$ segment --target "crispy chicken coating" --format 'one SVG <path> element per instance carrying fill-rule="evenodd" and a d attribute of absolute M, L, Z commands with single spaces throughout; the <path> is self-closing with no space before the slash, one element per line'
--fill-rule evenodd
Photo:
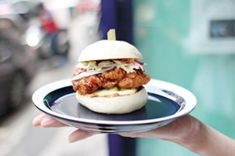
<path fill-rule="evenodd" d="M 122 69 L 120 68 L 114 68 L 114 69 L 107 71 L 106 72 L 82 78 L 78 80 L 74 80 L 72 81 L 73 85 L 73 89 L 83 95 L 86 94 L 90 94 L 100 89 L 110 89 L 115 87 L 123 89 L 126 89 L 137 88 L 147 83 L 150 79 L 149 75 L 144 74 L 142 70 L 136 70 L 136 72 L 128 73 Z M 76 76 L 76 74 L 73 75 Z"/>
<path fill-rule="evenodd" d="M 115 69 L 102 73 L 101 77 L 102 76 L 104 79 L 109 80 L 114 80 L 118 81 L 124 78 L 126 74 L 126 71 L 122 70 L 124 69 L 118 68 L 113 68 Z"/>
<path fill-rule="evenodd" d="M 99 89 L 102 84 L 101 80 L 96 76 L 94 75 L 91 76 L 82 78 L 83 79 L 78 80 L 74 80 L 72 81 L 73 85 L 73 89 L 76 91 L 78 90 L 80 94 L 90 94 L 94 92 Z"/>
<path fill-rule="evenodd" d="M 126 89 L 137 88 L 147 83 L 150 79 L 150 77 L 148 75 L 136 73 L 128 73 L 125 78 L 121 80 L 118 84 L 119 87 L 123 89 Z"/>

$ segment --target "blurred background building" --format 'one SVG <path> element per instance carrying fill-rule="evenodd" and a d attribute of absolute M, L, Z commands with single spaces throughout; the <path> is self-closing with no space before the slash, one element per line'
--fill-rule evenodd
<path fill-rule="evenodd" d="M 39 113 L 33 105 L 30 98 L 34 90 L 48 83 L 71 77 L 80 52 L 85 46 L 100 39 L 104 39 L 108 29 L 113 28 L 117 29 L 117 38 L 133 43 L 144 54 L 144 60 L 147 64 L 147 71 L 153 78 L 171 82 L 182 86 L 190 90 L 197 96 L 198 104 L 192 114 L 204 122 L 231 137 L 235 138 L 235 126 L 234 122 L 235 116 L 235 19 L 235 0 L 216 1 L 210 0 L 187 0 L 183 2 L 168 0 L 73 0 L 47 0 L 41 1 L 19 0 L 0 0 L 0 7 L 0 121 L 0 156 L 48 156 L 90 155 L 111 156 L 126 155 L 130 156 L 161 155 L 167 156 L 176 155 L 190 156 L 196 155 L 175 144 L 165 141 L 153 139 L 125 139 L 115 135 L 98 135 L 73 144 L 68 144 L 67 137 L 74 128 L 49 129 L 35 128 L 31 125 L 32 119 Z"/>

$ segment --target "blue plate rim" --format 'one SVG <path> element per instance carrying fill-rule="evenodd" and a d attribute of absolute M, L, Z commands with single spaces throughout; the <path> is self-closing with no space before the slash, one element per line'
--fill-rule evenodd
<path fill-rule="evenodd" d="M 68 115 L 62 114 L 60 114 L 51 110 L 47 107 L 43 101 L 44 101 L 45 96 L 46 96 L 51 92 L 64 87 L 68 87 L 72 85 L 71 83 L 71 79 L 66 79 L 64 80 L 56 81 L 41 87 L 34 92 L 32 98 L 32 100 L 35 106 L 41 111 L 51 116 L 59 119 L 66 120 L 79 123 L 98 124 L 111 125 L 128 125 L 149 124 L 161 122 L 162 122 L 175 119 L 188 114 L 194 109 L 197 103 L 197 100 L 194 94 L 188 90 L 175 84 L 168 82 L 160 80 L 152 79 L 148 84 L 144 85 L 148 92 L 152 92 L 170 99 L 173 97 L 169 96 L 160 90 L 166 90 L 170 91 L 183 98 L 185 102 L 185 104 L 180 111 L 176 112 L 175 114 L 164 117 L 159 118 L 142 120 L 128 121 L 116 121 L 98 120 L 81 118 L 73 117 Z"/>

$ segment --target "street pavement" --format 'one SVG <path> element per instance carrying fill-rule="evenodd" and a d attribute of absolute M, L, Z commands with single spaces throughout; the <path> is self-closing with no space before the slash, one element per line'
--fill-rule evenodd
<path fill-rule="evenodd" d="M 30 98 L 25 105 L 5 118 L 0 125 L 0 156 L 76 156 L 106 156 L 108 152 L 106 135 L 100 134 L 78 142 L 72 143 L 72 144 L 68 142 L 68 135 L 76 129 L 71 127 L 61 128 L 36 128 L 32 126 L 32 121 L 34 117 L 40 113 L 34 106 Z M 93 31 L 96 27 L 95 23 L 87 20 L 95 20 L 93 15 L 79 16 L 71 25 L 70 32 L 72 47 L 68 61 L 62 58 L 52 58 L 49 60 L 43 62 L 39 62 L 40 69 L 37 73 L 35 78 L 31 84 L 29 91 L 29 96 L 38 88 L 51 82 L 68 78 L 71 78 L 79 53 L 86 45 L 98 39 L 97 34 Z"/>

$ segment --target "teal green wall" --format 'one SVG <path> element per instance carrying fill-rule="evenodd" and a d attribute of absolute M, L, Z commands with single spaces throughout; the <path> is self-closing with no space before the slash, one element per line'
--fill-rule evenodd
<path fill-rule="evenodd" d="M 147 64 L 146 68 L 149 74 L 154 78 L 172 82 L 182 86 L 194 92 L 198 99 L 198 105 L 192 114 L 207 124 L 230 136 L 235 138 L 235 55 L 220 55 L 216 56 L 210 55 L 200 55 L 200 56 L 190 53 L 190 51 L 185 45 L 189 37 L 190 27 L 190 1 L 188 0 L 183 1 L 161 0 L 134 0 L 134 36 L 136 45 L 144 55 L 144 60 Z M 161 156 L 167 156 L 178 155 L 185 156 L 196 155 L 183 148 L 172 143 L 160 140 L 152 139 L 138 139 L 138 156 L 150 156 L 154 155 Z"/>
<path fill-rule="evenodd" d="M 189 2 L 185 1 L 182 3 L 177 4 L 177 1 L 171 1 L 170 6 L 166 7 L 164 0 L 135 0 L 135 15 L 138 15 L 137 11 L 140 10 L 141 6 L 145 6 L 147 5 L 154 10 L 154 17 L 150 20 L 147 21 L 142 19 L 138 19 L 138 16 L 135 16 L 134 28 L 135 40 L 137 47 L 141 50 L 144 55 L 144 59 L 147 63 L 147 70 L 151 73 L 152 77 L 169 81 L 174 82 L 180 85 L 187 87 L 191 87 L 196 68 L 197 68 L 198 60 L 195 56 L 190 55 L 186 49 L 179 43 L 187 37 L 189 29 Z M 149 10 L 145 10 L 146 12 Z"/>

